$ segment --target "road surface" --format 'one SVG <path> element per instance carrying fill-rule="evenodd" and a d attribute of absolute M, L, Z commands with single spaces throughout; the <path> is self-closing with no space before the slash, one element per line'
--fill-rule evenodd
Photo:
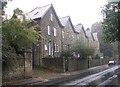
<path fill-rule="evenodd" d="M 66 85 L 72 87 L 78 87 L 78 85 L 82 87 L 82 86 L 86 87 L 84 86 L 92 85 L 96 85 L 97 87 L 101 86 L 100 87 L 104 85 L 110 85 L 108 84 L 113 85 L 109 83 L 113 82 L 113 80 L 116 81 L 112 84 L 114 85 L 118 85 L 117 82 L 117 78 L 116 80 L 117 76 L 115 73 L 115 69 L 116 71 L 120 66 L 115 65 L 117 66 L 110 67 L 110 68 L 105 70 L 98 73 L 93 74 L 88 76 L 81 79 L 78 79 L 74 81 L 72 81 L 68 83 L 60 84 L 62 85 Z"/>

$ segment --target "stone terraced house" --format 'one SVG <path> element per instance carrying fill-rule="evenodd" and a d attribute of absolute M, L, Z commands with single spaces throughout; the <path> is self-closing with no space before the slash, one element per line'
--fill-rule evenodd
<path fill-rule="evenodd" d="M 87 42 L 88 47 L 93 47 L 94 48 L 93 42 L 95 41 L 92 33 L 90 29 L 91 28 L 87 28 L 86 30 L 86 34 L 88 38 L 88 44 Z"/>
<path fill-rule="evenodd" d="M 61 51 L 61 28 L 63 27 L 53 7 L 53 5 L 49 4 L 51 5 L 47 5 L 43 7 L 38 7 L 33 10 L 27 14 L 27 18 L 30 19 L 35 20 L 39 23 L 41 30 L 41 34 L 42 38 L 40 39 L 38 43 L 34 44 L 33 51 L 33 65 L 37 66 L 38 65 L 42 65 L 42 58 L 49 57 L 56 57 L 60 55 Z"/>
<path fill-rule="evenodd" d="M 94 44 L 94 48 L 96 52 L 100 52 L 100 49 L 99 44 L 100 44 L 98 39 L 97 36 L 98 38 L 97 33 L 93 33 L 94 41 L 93 46 Z"/>
<path fill-rule="evenodd" d="M 79 40 L 82 42 L 84 42 L 82 43 L 86 45 L 85 46 L 89 45 L 87 44 L 88 42 L 88 38 L 85 31 L 84 26 L 80 23 L 81 24 L 74 25 L 75 30 L 78 32 L 79 32 L 78 39 Z"/>
<path fill-rule="evenodd" d="M 69 16 L 64 17 L 60 18 L 58 17 L 54 8 L 52 4 L 47 5 L 42 7 L 37 7 L 33 10 L 30 12 L 26 14 L 26 18 L 30 20 L 35 20 L 40 25 L 40 29 L 37 30 L 41 31 L 41 36 L 42 36 L 38 41 L 38 42 L 33 45 L 33 66 L 42 66 L 42 59 L 45 58 L 59 58 L 60 55 L 63 50 L 70 49 L 74 44 L 76 40 L 80 40 L 84 42 L 84 44 L 88 46 L 92 46 L 93 48 L 93 42 L 95 42 L 95 40 L 91 31 L 90 30 L 90 29 L 85 30 L 82 24 L 80 24 L 73 26 L 71 19 Z M 98 42 L 97 40 L 96 43 L 96 48 L 99 49 Z"/>
<path fill-rule="evenodd" d="M 70 17 L 68 16 L 60 18 L 60 20 L 62 24 L 64 27 L 63 29 L 62 27 L 62 40 L 63 50 L 69 50 L 74 44 L 77 38 L 77 36 L 79 33 L 75 31 L 75 30 Z"/>

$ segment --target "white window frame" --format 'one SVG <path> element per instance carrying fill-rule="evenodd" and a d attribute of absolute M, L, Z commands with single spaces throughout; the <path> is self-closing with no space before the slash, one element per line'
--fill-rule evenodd
<path fill-rule="evenodd" d="M 59 52 L 59 45 L 57 45 L 57 52 Z"/>
<path fill-rule="evenodd" d="M 47 31 L 48 35 L 51 35 L 51 29 L 49 25 L 47 28 Z"/>
<path fill-rule="evenodd" d="M 54 44 L 55 48 L 55 52 L 57 52 L 57 48 L 56 50 L 57 46 L 58 45 Z"/>
<path fill-rule="evenodd" d="M 46 43 L 44 46 L 45 51 L 46 50 L 48 50 L 47 47 Z"/>
<path fill-rule="evenodd" d="M 77 39 L 79 40 L 80 39 L 78 35 Z"/>
<path fill-rule="evenodd" d="M 65 38 L 63 29 L 62 32 L 62 38 Z"/>
<path fill-rule="evenodd" d="M 55 27 L 54 30 L 54 36 L 57 36 L 57 31 Z"/>
<path fill-rule="evenodd" d="M 50 14 L 50 20 L 53 21 L 53 14 Z"/>
<path fill-rule="evenodd" d="M 53 47 L 51 47 L 51 54 L 53 57 Z"/>
<path fill-rule="evenodd" d="M 65 45 L 65 50 L 67 50 L 67 46 L 65 44 L 64 47 Z"/>
<path fill-rule="evenodd" d="M 48 44 L 48 55 L 51 55 L 52 54 L 51 45 L 51 41 L 49 41 Z"/>
<path fill-rule="evenodd" d="M 72 35 L 72 38 L 74 38 L 74 35 Z"/>

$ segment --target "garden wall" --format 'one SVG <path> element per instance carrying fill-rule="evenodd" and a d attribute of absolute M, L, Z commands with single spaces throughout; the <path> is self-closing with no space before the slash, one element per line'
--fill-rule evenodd
<path fill-rule="evenodd" d="M 56 71 L 63 72 L 63 58 L 43 58 L 42 61 L 43 65 L 42 66 L 46 68 L 51 69 Z"/>
<path fill-rule="evenodd" d="M 25 53 L 25 58 L 21 57 L 16 58 L 12 58 L 8 60 L 7 60 L 9 64 L 9 65 L 5 70 L 4 68 L 6 67 L 1 67 L 3 68 L 2 71 L 2 83 L 5 84 L 10 84 L 8 83 L 13 82 L 18 80 L 22 80 L 27 78 L 31 78 L 32 76 L 32 61 L 31 57 L 32 59 L 31 53 Z"/>
<path fill-rule="evenodd" d="M 92 67 L 103 65 L 108 64 L 108 61 L 112 59 L 111 58 L 97 59 L 89 59 L 89 61 L 86 57 L 86 59 L 82 59 L 68 58 L 45 58 L 41 59 L 43 60 L 43 67 L 57 71 L 58 71 L 62 72 L 60 71 L 64 72 L 69 71 L 74 71 L 86 69 Z"/>

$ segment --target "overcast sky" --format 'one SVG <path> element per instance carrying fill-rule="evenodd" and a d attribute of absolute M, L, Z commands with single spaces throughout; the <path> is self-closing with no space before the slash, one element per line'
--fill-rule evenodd
<path fill-rule="evenodd" d="M 59 17 L 70 16 L 73 24 L 75 25 L 79 23 L 82 23 L 85 28 L 91 28 L 91 25 L 97 21 L 100 21 L 102 19 L 101 8 L 99 8 L 105 4 L 107 0 L 13 0 L 12 2 L 8 3 L 6 10 L 6 14 L 11 15 L 13 14 L 13 9 L 18 8 L 19 8 L 25 12 L 26 13 L 32 10 L 36 7 L 41 7 L 49 4 L 53 4 L 54 7 L 58 16 Z"/>

